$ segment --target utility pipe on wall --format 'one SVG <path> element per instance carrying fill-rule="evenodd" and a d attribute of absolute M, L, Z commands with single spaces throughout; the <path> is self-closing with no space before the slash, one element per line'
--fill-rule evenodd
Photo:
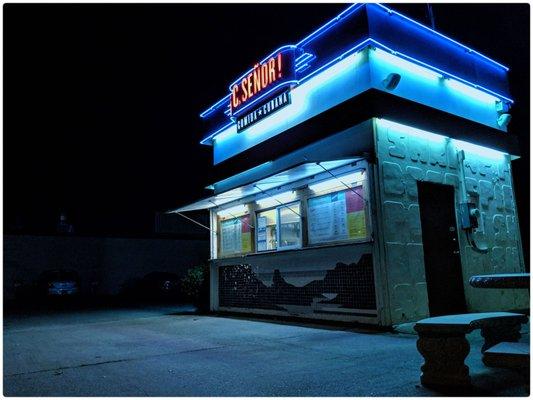
<path fill-rule="evenodd" d="M 465 155 L 464 150 L 457 151 L 459 176 L 460 207 L 461 227 L 465 231 L 468 243 L 472 246 L 473 250 L 482 254 L 487 254 L 489 249 L 487 245 L 476 243 L 473 237 L 473 232 L 477 227 L 481 218 L 481 213 L 474 203 L 468 201 L 468 198 L 466 186 L 466 180 L 464 166 Z"/>

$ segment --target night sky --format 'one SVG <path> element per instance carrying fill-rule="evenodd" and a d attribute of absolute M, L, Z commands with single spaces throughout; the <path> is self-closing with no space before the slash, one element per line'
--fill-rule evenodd
<path fill-rule="evenodd" d="M 203 187 L 210 183 L 211 148 L 198 143 L 204 133 L 198 113 L 226 94 L 228 83 L 259 59 L 280 45 L 297 41 L 343 10 L 347 4 L 155 5 L 40 5 L 6 4 L 4 10 L 4 232 L 45 234 L 54 232 L 60 211 L 65 211 L 79 235 L 118 236 L 152 236 L 155 212 L 173 208 L 206 195 Z M 510 132 L 519 136 L 525 157 L 513 164 L 524 246 L 529 240 L 529 5 L 457 5 L 435 4 L 433 8 L 438 30 L 511 67 L 511 91 L 515 102 Z M 393 8 L 429 25 L 425 4 L 391 4 Z"/>

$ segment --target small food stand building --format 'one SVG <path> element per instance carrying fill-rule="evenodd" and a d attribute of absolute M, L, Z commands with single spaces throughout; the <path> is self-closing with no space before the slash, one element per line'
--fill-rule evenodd
<path fill-rule="evenodd" d="M 476 274 L 524 271 L 510 161 L 518 155 L 516 139 L 506 132 L 512 100 L 508 88 L 506 66 L 380 4 L 355 4 L 297 43 L 281 46 L 229 84 L 227 95 L 200 114 L 209 129 L 201 143 L 213 146 L 215 173 L 221 178 L 211 186 L 212 196 L 172 211 L 178 213 L 209 208 L 211 219 L 211 310 L 362 322 L 387 326 L 433 315 L 526 308 L 527 295 L 517 290 L 485 292 L 468 286 L 469 276 Z"/>

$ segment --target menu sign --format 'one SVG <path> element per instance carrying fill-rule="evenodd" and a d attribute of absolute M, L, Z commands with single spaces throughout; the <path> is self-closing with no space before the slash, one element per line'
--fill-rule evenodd
<path fill-rule="evenodd" d="M 223 255 L 244 253 L 251 252 L 251 239 L 250 218 L 249 214 L 244 216 L 222 221 L 220 225 L 221 229 L 220 251 Z"/>
<path fill-rule="evenodd" d="M 366 230 L 364 202 L 362 194 L 362 185 L 353 189 L 329 194 L 309 199 L 308 204 L 309 240 L 310 244 L 365 238 L 367 234 Z"/>

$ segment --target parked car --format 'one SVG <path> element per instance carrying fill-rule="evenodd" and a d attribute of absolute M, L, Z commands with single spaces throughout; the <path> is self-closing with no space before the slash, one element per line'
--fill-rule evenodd
<path fill-rule="evenodd" d="M 75 271 L 60 269 L 46 270 L 40 275 L 38 283 L 38 292 L 48 297 L 69 296 L 78 295 L 80 290 L 80 280 L 78 275 Z"/>

